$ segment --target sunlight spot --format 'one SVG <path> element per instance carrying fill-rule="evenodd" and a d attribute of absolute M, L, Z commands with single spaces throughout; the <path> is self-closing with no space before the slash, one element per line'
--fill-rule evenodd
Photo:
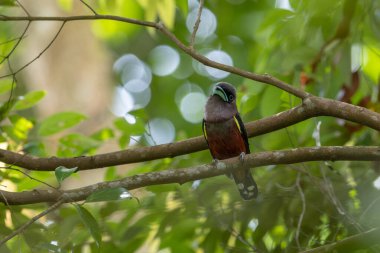
<path fill-rule="evenodd" d="M 155 118 L 151 120 L 146 125 L 145 129 L 146 129 L 147 134 L 146 132 L 145 136 L 146 139 L 150 145 L 157 145 L 162 144 L 169 143 L 173 141 L 175 137 L 175 129 L 171 121 L 168 120 L 163 118 Z"/>
<path fill-rule="evenodd" d="M 202 121 L 204 113 L 204 107 L 206 103 L 207 99 L 207 97 L 202 93 L 197 92 L 193 92 L 188 94 L 182 98 L 180 105 L 180 110 L 185 120 L 192 123 L 198 123 Z"/>
<path fill-rule="evenodd" d="M 214 50 L 204 55 L 208 58 L 213 61 L 227 65 L 232 66 L 233 64 L 232 58 L 225 52 L 220 50 Z M 206 66 L 205 69 L 209 75 L 217 79 L 221 79 L 226 77 L 231 73 L 224 71 Z"/>
<path fill-rule="evenodd" d="M 135 116 L 128 113 L 127 112 L 124 116 L 125 120 L 130 124 L 134 124 L 136 123 L 136 119 Z"/>
<path fill-rule="evenodd" d="M 140 141 L 142 137 L 143 136 L 130 136 L 130 140 L 129 145 L 130 146 L 141 144 Z"/>
<path fill-rule="evenodd" d="M 133 79 L 124 84 L 124 86 L 128 91 L 133 92 L 140 92 L 146 89 L 149 85 L 150 84 L 146 82 L 141 79 Z"/>
<path fill-rule="evenodd" d="M 143 108 L 148 105 L 151 99 L 151 90 L 149 87 L 141 92 L 130 92 L 130 93 L 133 97 L 134 101 L 134 105 L 135 103 L 133 110 L 135 110 Z"/>
<path fill-rule="evenodd" d="M 152 74 L 150 68 L 146 64 L 133 54 L 127 54 L 120 57 L 114 64 L 113 68 L 116 73 L 120 76 L 121 81 L 126 89 L 131 92 L 140 92 L 146 89 L 150 85 L 152 78 Z"/>
<path fill-rule="evenodd" d="M 193 182 L 191 188 L 194 190 L 198 188 L 201 183 L 201 180 L 196 180 L 194 181 Z"/>
<path fill-rule="evenodd" d="M 275 7 L 279 9 L 290 10 L 290 11 L 294 11 L 290 4 L 289 0 L 276 0 Z"/>
<path fill-rule="evenodd" d="M 373 183 L 374 187 L 378 190 L 380 190 L 380 176 L 378 177 L 377 178 Z"/>
<path fill-rule="evenodd" d="M 165 45 L 161 45 L 156 47 L 150 52 L 149 59 L 150 65 L 151 63 L 153 73 L 159 76 L 164 76 L 172 74 L 178 67 L 180 62 L 180 58 L 178 52 L 171 47 Z"/>
<path fill-rule="evenodd" d="M 176 91 L 175 96 L 175 101 L 178 107 L 180 107 L 181 102 L 183 98 L 184 97 L 189 94 L 193 92 L 203 93 L 203 92 L 202 88 L 198 85 L 193 83 L 187 82 L 184 83 L 184 84 L 179 87 Z"/>
<path fill-rule="evenodd" d="M 127 191 L 125 191 L 121 193 L 119 197 L 120 197 L 120 199 L 132 198 L 131 197 L 133 196 Z"/>
<path fill-rule="evenodd" d="M 203 8 L 201 18 L 201 22 L 198 29 L 196 36 L 197 38 L 204 39 L 210 36 L 215 32 L 217 25 L 217 21 L 215 15 L 208 9 L 207 8 Z M 194 25 L 196 21 L 198 13 L 198 3 L 197 6 L 193 8 L 190 12 L 187 17 L 186 24 L 187 30 L 188 28 L 189 34 L 193 32 Z"/>
<path fill-rule="evenodd" d="M 134 100 L 130 93 L 126 91 L 123 87 L 116 87 L 113 98 L 113 100 L 111 108 L 112 113 L 119 117 L 121 117 L 125 116 L 128 112 L 132 110 L 134 106 Z"/>
<path fill-rule="evenodd" d="M 251 219 L 248 224 L 248 227 L 254 232 L 258 226 L 259 224 L 259 223 L 258 219 L 254 218 L 255 219 Z"/>
<path fill-rule="evenodd" d="M 353 44 L 351 47 L 351 71 L 354 72 L 358 70 L 364 65 L 366 64 L 368 60 L 368 56 L 367 55 L 363 49 L 362 45 L 358 44 Z"/>

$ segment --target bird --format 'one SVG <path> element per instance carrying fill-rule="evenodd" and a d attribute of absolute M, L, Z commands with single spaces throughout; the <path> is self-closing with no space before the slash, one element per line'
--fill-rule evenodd
<path fill-rule="evenodd" d="M 203 135 L 207 143 L 212 157 L 216 161 L 238 156 L 243 158 L 245 154 L 249 154 L 250 150 L 247 133 L 244 125 L 236 106 L 236 90 L 231 84 L 224 82 L 220 82 L 215 85 L 211 95 L 206 102 L 204 116 L 202 124 Z M 251 200 L 257 197 L 258 193 L 257 185 L 249 169 L 239 169 L 232 172 L 231 175 L 235 182 L 241 196 L 245 200 Z"/>

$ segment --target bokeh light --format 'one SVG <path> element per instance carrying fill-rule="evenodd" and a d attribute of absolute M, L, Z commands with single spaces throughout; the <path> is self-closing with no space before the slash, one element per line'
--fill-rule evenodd
<path fill-rule="evenodd" d="M 146 89 L 141 92 L 130 92 L 134 99 L 134 107 L 133 109 L 135 110 L 143 108 L 147 106 L 151 99 L 151 89 L 149 88 L 147 89 Z"/>
<path fill-rule="evenodd" d="M 180 104 L 180 110 L 182 115 L 186 121 L 193 123 L 198 123 L 202 121 L 204 113 L 204 107 L 206 103 L 207 99 L 207 98 L 203 93 L 197 92 L 192 92 L 183 97 Z"/>
<path fill-rule="evenodd" d="M 208 58 L 213 61 L 227 65 L 232 66 L 233 66 L 233 62 L 231 57 L 225 52 L 221 50 L 214 50 L 204 55 Z M 216 79 L 221 79 L 226 77 L 231 73 L 224 71 L 206 66 L 205 69 L 208 74 L 212 77 Z"/>
<path fill-rule="evenodd" d="M 129 111 L 140 109 L 148 105 L 151 98 L 151 91 L 150 86 L 152 79 L 152 73 L 148 65 L 133 54 L 125 54 L 115 61 L 113 68 L 116 74 L 119 76 L 122 86 L 116 88 L 111 111 L 117 116 L 123 116 L 130 123 L 135 121 L 133 116 L 128 114 Z"/>
<path fill-rule="evenodd" d="M 379 190 L 380 190 L 380 176 L 378 177 L 377 178 L 373 183 L 374 187 Z"/>
<path fill-rule="evenodd" d="M 203 89 L 198 85 L 194 83 L 189 82 L 185 82 L 184 84 L 179 87 L 176 91 L 175 96 L 175 101 L 178 107 L 180 107 L 181 102 L 184 96 L 185 96 L 190 93 L 194 92 L 203 93 Z"/>
<path fill-rule="evenodd" d="M 287 10 L 294 11 L 293 8 L 292 8 L 290 3 L 289 0 L 276 0 L 275 5 L 276 8 L 281 9 Z"/>
<path fill-rule="evenodd" d="M 178 67 L 180 63 L 180 58 L 178 52 L 171 47 L 165 45 L 161 45 L 156 47 L 150 52 L 149 57 L 149 61 L 151 65 L 153 73 L 158 76 L 166 76 L 172 74 Z"/>
<path fill-rule="evenodd" d="M 145 127 L 146 128 L 146 132 L 145 137 L 147 141 L 150 145 L 156 145 L 168 143 L 173 142 L 175 137 L 175 129 L 171 121 L 168 120 L 163 118 L 154 118 L 147 123 Z"/>
<path fill-rule="evenodd" d="M 140 92 L 148 88 L 151 82 L 152 78 L 152 74 L 150 68 L 146 64 L 133 54 L 127 54 L 120 57 L 114 64 L 114 71 L 119 75 L 124 87 L 129 91 L 134 92 Z"/>
<path fill-rule="evenodd" d="M 196 34 L 196 37 L 201 39 L 202 41 L 213 34 L 215 32 L 217 25 L 217 21 L 215 16 L 209 9 L 205 8 L 203 8 L 201 16 L 201 21 Z M 187 17 L 186 24 L 186 26 L 189 32 L 192 33 L 197 18 L 198 12 L 198 7 L 194 7 L 189 13 Z"/>
<path fill-rule="evenodd" d="M 129 93 L 122 87 L 116 87 L 114 93 L 113 100 L 111 108 L 111 110 L 116 116 L 120 117 L 124 117 L 127 113 L 133 109 L 134 105 L 134 100 L 130 93 Z"/>
<path fill-rule="evenodd" d="M 368 57 L 366 53 L 361 44 L 353 44 L 351 48 L 351 71 L 353 72 L 358 71 L 361 67 L 367 63 L 368 59 Z"/>

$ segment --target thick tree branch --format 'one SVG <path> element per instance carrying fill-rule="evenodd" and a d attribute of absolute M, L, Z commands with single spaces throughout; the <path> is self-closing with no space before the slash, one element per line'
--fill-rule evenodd
<path fill-rule="evenodd" d="M 315 147 L 301 148 L 269 152 L 262 152 L 246 155 L 243 164 L 238 157 L 220 161 L 215 164 L 208 164 L 180 169 L 173 169 L 136 175 L 119 180 L 98 183 L 93 185 L 71 190 L 63 191 L 51 189 L 45 190 L 36 190 L 21 192 L 16 192 L 0 191 L 0 202 L 6 203 L 10 205 L 16 205 L 46 202 L 55 202 L 62 198 L 67 202 L 85 200 L 92 192 L 102 189 L 108 188 L 123 187 L 130 190 L 152 185 L 175 183 L 181 184 L 195 180 L 217 176 L 236 169 L 257 167 L 266 165 L 289 164 L 312 161 L 323 161 L 327 160 L 334 161 L 342 160 L 351 161 L 369 161 L 380 160 L 380 147 L 339 147 L 332 146 L 328 147 Z"/>
<path fill-rule="evenodd" d="M 173 157 L 206 149 L 207 145 L 203 137 L 195 137 L 187 140 L 166 144 L 148 147 L 143 147 L 96 155 L 71 158 L 59 158 L 55 157 L 45 158 L 40 158 L 28 155 L 0 149 L 0 161 L 10 165 L 14 165 L 31 170 L 44 171 L 52 171 L 59 166 L 63 166 L 71 168 L 76 166 L 80 170 L 85 170 L 125 164 L 147 161 L 169 157 Z M 372 128 L 376 130 L 380 130 L 380 114 L 374 112 L 367 109 L 342 102 L 312 96 L 304 100 L 303 104 L 291 109 L 263 119 L 248 123 L 246 126 L 249 137 L 260 135 L 284 128 L 312 117 L 321 116 L 331 116 L 356 122 Z"/>

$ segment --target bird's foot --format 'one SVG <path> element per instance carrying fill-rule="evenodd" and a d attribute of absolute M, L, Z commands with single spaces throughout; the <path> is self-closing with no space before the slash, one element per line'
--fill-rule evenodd
<path fill-rule="evenodd" d="M 246 155 L 245 152 L 241 152 L 239 156 L 239 159 L 242 164 L 244 163 L 244 159 Z"/>
<path fill-rule="evenodd" d="M 219 160 L 214 158 L 212 161 L 212 165 L 216 166 L 219 162 Z"/>

